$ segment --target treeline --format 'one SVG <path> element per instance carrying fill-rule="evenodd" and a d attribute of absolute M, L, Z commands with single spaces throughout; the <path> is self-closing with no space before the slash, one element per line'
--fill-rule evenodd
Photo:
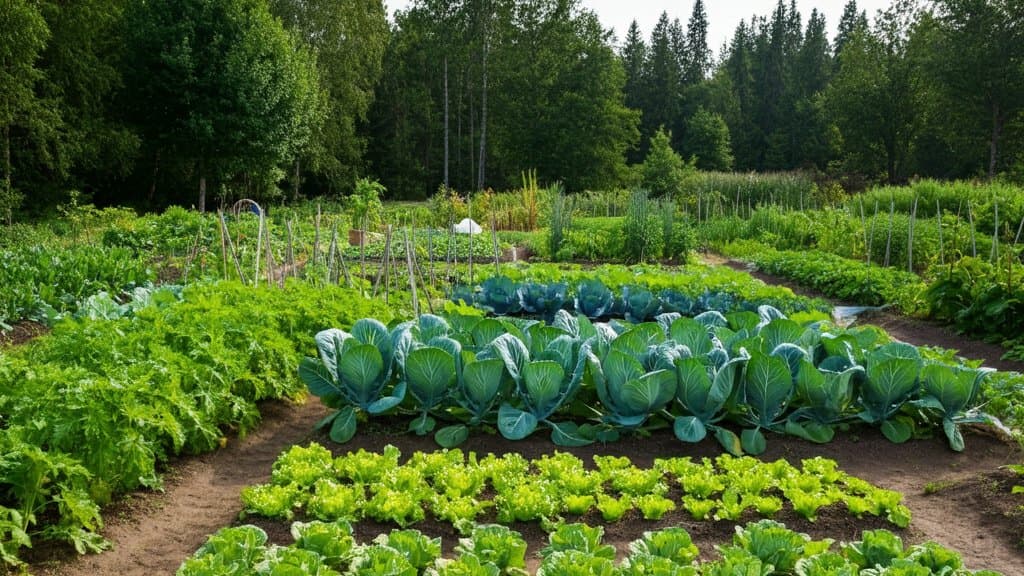
<path fill-rule="evenodd" d="M 516 186 L 524 170 L 535 169 L 542 182 L 562 181 L 569 191 L 633 186 L 652 138 L 662 127 L 671 134 L 672 147 L 701 168 L 717 170 L 813 170 L 854 185 L 924 176 L 943 178 L 1024 177 L 1024 0 L 896 0 L 887 10 L 869 16 L 850 0 L 838 22 L 838 34 L 830 38 L 824 13 L 800 14 L 794 1 L 780 1 L 772 13 L 744 20 L 716 58 L 707 38 L 708 22 L 703 0 L 696 0 L 685 20 L 664 14 L 647 39 L 635 24 L 618 40 L 577 0 L 416 0 L 389 25 L 382 0 L 79 0 L 1 0 L 0 39 L 0 217 L 8 221 L 17 210 L 40 211 L 66 200 L 72 189 L 100 203 L 183 204 L 348 192 L 357 176 L 379 177 L 394 198 L 424 198 L 445 184 L 461 191 Z"/>

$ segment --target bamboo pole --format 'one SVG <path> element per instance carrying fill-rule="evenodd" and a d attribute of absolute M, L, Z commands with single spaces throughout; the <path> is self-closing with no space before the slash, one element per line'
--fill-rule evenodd
<path fill-rule="evenodd" d="M 239 281 L 244 284 L 245 280 L 240 261 L 237 254 L 233 241 L 228 231 L 226 221 L 222 211 L 218 211 L 222 229 L 222 233 L 226 238 L 235 267 L 237 273 L 239 277 Z"/>
<path fill-rule="evenodd" d="M 914 230 L 916 218 L 918 199 L 917 195 L 915 195 L 911 214 L 908 226 L 908 235 L 907 258 L 908 272 L 913 274 L 913 250 Z"/>
<path fill-rule="evenodd" d="M 256 247 L 254 267 L 254 282 L 253 286 L 257 288 L 259 279 L 261 255 L 262 241 L 264 226 L 264 217 L 262 209 L 260 212 L 259 219 L 258 232 L 256 242 Z"/>
<path fill-rule="evenodd" d="M 990 256 L 991 263 L 998 265 L 999 253 L 999 242 L 998 238 L 999 218 L 999 207 L 998 198 L 994 198 L 994 224 L 992 240 L 992 246 Z"/>
<path fill-rule="evenodd" d="M 405 229 L 405 241 L 406 261 L 408 269 L 408 277 L 411 293 L 413 309 L 415 315 L 418 319 L 420 314 L 415 273 L 412 254 L 412 248 L 410 242 L 408 228 Z"/>
<path fill-rule="evenodd" d="M 326 259 L 327 267 L 324 280 L 327 284 L 331 283 L 332 277 L 332 273 L 334 266 L 334 260 L 337 249 L 337 222 L 335 221 L 332 226 L 331 238 Z"/>
<path fill-rule="evenodd" d="M 891 245 L 894 222 L 894 212 L 895 210 L 894 197 L 891 197 L 891 204 L 890 215 L 884 262 L 884 267 L 889 267 L 890 263 Z"/>
<path fill-rule="evenodd" d="M 943 231 L 942 216 L 942 212 L 939 200 L 936 197 L 936 201 L 937 213 L 936 211 L 939 248 L 940 264 L 945 265 L 944 256 Z"/>
<path fill-rule="evenodd" d="M 321 206 L 318 202 L 317 207 L 317 212 L 315 220 L 315 232 L 312 256 L 312 263 L 314 266 L 318 263 L 320 254 Z"/>
<path fill-rule="evenodd" d="M 297 277 L 297 268 L 295 263 L 294 246 L 294 239 L 293 220 L 289 220 L 286 222 L 287 242 L 286 262 L 292 277 Z"/>
<path fill-rule="evenodd" d="M 499 247 L 497 235 L 495 219 L 493 213 L 491 216 L 492 238 L 494 254 L 495 272 L 496 276 L 500 274 L 499 251 Z"/>
<path fill-rule="evenodd" d="M 970 198 L 968 198 L 967 205 L 969 222 L 970 230 L 970 234 L 972 253 L 972 257 L 977 257 L 977 251 L 975 229 L 972 206 L 971 203 Z"/>

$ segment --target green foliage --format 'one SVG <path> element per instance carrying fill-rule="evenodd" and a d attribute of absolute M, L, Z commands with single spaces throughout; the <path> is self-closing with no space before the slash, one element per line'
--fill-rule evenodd
<path fill-rule="evenodd" d="M 386 188 L 377 181 L 366 178 L 357 179 L 353 193 L 345 198 L 346 203 L 351 215 L 351 220 L 356 228 L 363 230 L 375 229 L 380 226 L 384 210 L 381 198 L 386 192 Z"/>
<path fill-rule="evenodd" d="M 240 173 L 271 177 L 275 166 L 288 162 L 309 144 L 312 134 L 323 119 L 323 96 L 312 55 L 272 16 L 266 3 L 253 0 L 234 0 L 219 3 L 162 1 L 129 4 L 124 17 L 126 59 L 124 73 L 129 113 L 151 150 L 189 166 L 200 180 L 207 177 L 227 184 Z M 205 208 L 205 191 L 200 183 L 199 211 Z M 150 104 L 156 100 L 164 103 L 155 111 Z"/>
<path fill-rule="evenodd" d="M 352 292 L 339 289 L 319 290 L 303 284 L 255 290 L 232 283 L 189 286 L 180 302 L 155 300 L 129 317 L 114 319 L 67 319 L 55 325 L 52 333 L 0 355 L 0 382 L 7 391 L 0 408 L 7 430 L 3 438 L 16 443 L 4 451 L 7 464 L 0 485 L 9 496 L 3 509 L 19 528 L 3 533 L 3 547 L 9 559 L 36 538 L 70 541 L 83 552 L 101 547 L 99 507 L 117 494 L 143 486 L 160 487 L 159 470 L 175 455 L 207 452 L 224 444 L 226 429 L 246 433 L 259 421 L 258 400 L 297 397 L 303 392 L 295 376 L 301 354 L 314 348 L 309 335 L 317 327 L 336 322 L 348 325 L 357 315 L 378 314 L 388 317 L 390 312 Z M 286 518 L 293 504 L 287 491 L 264 491 L 257 494 L 263 506 Z"/>
<path fill-rule="evenodd" d="M 646 520 L 675 519 L 677 496 L 669 489 L 678 485 L 684 509 L 696 519 L 736 519 L 751 509 L 766 517 L 775 516 L 786 502 L 794 511 L 813 520 L 817 509 L 845 504 L 851 514 L 881 516 L 904 528 L 909 521 L 909 511 L 901 503 L 902 495 L 876 487 L 839 470 L 835 462 L 824 458 L 805 459 L 798 468 L 782 460 L 771 462 L 727 455 L 699 460 L 683 457 L 657 459 L 651 468 L 636 468 L 626 457 L 594 456 L 595 470 L 573 455 L 558 452 L 528 461 L 517 453 L 481 456 L 453 449 L 427 453 L 417 452 L 401 465 L 399 450 L 389 445 L 380 454 L 360 450 L 333 459 L 324 447 L 313 445 L 288 449 L 274 464 L 271 483 L 243 488 L 242 497 L 246 513 L 288 519 L 303 508 L 324 522 L 356 522 L 369 519 L 406 526 L 431 517 L 463 531 L 492 507 L 499 522 L 538 522 L 557 525 L 544 554 L 578 548 L 599 555 L 614 554 L 600 544 L 601 531 L 574 524 L 561 524 L 562 515 L 600 512 L 607 522 L 616 522 L 636 507 Z M 634 545 L 634 551 L 649 556 L 665 556 L 678 563 L 689 564 L 697 554 L 684 530 L 671 529 L 646 534 L 643 542 Z M 477 543 L 511 538 L 504 526 L 480 528 Z M 341 494 L 347 498 L 345 505 L 332 508 L 325 503 Z M 410 533 L 426 548 L 428 542 L 420 535 Z"/>
<path fill-rule="evenodd" d="M 686 530 L 676 527 L 644 533 L 642 538 L 630 543 L 620 565 L 615 565 L 616 549 L 600 544 L 603 529 L 580 524 L 560 525 L 550 534 L 550 545 L 542 551 L 537 576 L 587 575 L 608 576 L 636 576 L 647 574 L 666 576 L 768 576 L 776 574 L 843 576 L 893 574 L 954 574 L 966 576 L 998 576 L 997 572 L 964 570 L 960 555 L 931 541 L 904 549 L 898 536 L 884 530 L 864 531 L 862 541 L 840 544 L 839 553 L 829 551 L 831 540 L 812 540 L 775 522 L 763 521 L 737 526 L 732 546 L 718 547 L 722 560 L 698 563 L 698 552 Z M 291 527 L 296 543 L 286 546 L 267 546 L 266 532 L 251 525 L 220 530 L 177 570 L 178 576 L 211 576 L 215 574 L 310 574 L 328 576 L 340 573 L 373 576 L 526 576 L 526 543 L 521 534 L 502 525 L 476 525 L 469 528 L 470 537 L 460 539 L 452 559 L 439 559 L 440 539 L 430 539 L 416 531 L 398 530 L 376 536 L 370 544 L 358 544 L 348 552 L 352 540 L 348 527 L 296 523 Z M 335 533 L 344 544 L 335 548 L 322 538 Z"/>
<path fill-rule="evenodd" d="M 729 129 L 722 115 L 708 111 L 705 107 L 701 107 L 688 119 L 685 143 L 685 150 L 696 159 L 696 167 L 701 170 L 726 172 L 733 168 L 734 159 L 731 148 Z"/>
<path fill-rule="evenodd" d="M 664 230 L 655 212 L 656 205 L 648 196 L 648 192 L 644 190 L 638 190 L 633 193 L 622 227 L 622 233 L 624 240 L 624 252 L 625 260 L 630 263 L 640 263 L 659 260 L 664 249 Z"/>
<path fill-rule="evenodd" d="M 661 128 L 651 137 L 648 153 L 641 168 L 641 186 L 656 198 L 677 196 L 683 188 L 685 183 L 695 170 L 694 166 L 687 163 L 672 149 L 671 140 L 671 133 Z"/>
<path fill-rule="evenodd" d="M 779 251 L 755 242 L 734 242 L 722 250 L 726 255 L 751 261 L 767 273 L 794 280 L 834 298 L 869 305 L 891 304 L 908 314 L 927 311 L 927 305 L 920 296 L 926 286 L 917 275 L 896 270 L 867 264 L 819 251 Z"/>

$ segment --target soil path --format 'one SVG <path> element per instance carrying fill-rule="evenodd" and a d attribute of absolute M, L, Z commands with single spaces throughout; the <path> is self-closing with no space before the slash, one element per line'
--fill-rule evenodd
<path fill-rule="evenodd" d="M 103 513 L 107 523 L 104 534 L 113 544 L 113 549 L 101 554 L 74 558 L 59 552 L 56 557 L 33 566 L 32 573 L 67 576 L 133 576 L 173 574 L 181 562 L 190 555 L 215 531 L 236 521 L 240 510 L 239 493 L 244 486 L 268 481 L 272 464 L 285 448 L 310 439 L 314 423 L 328 413 L 316 397 L 303 404 L 299 405 L 282 402 L 269 402 L 261 405 L 262 421 L 258 428 L 243 439 L 232 438 L 225 448 L 209 454 L 183 459 L 173 466 L 165 481 L 165 491 L 161 493 L 136 493 Z"/>

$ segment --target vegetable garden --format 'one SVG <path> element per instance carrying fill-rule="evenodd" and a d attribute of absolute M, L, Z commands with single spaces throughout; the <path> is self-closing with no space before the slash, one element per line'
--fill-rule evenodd
<path fill-rule="evenodd" d="M 570 203 L 557 191 L 541 191 L 540 207 L 566 201 L 562 209 L 520 213 L 516 196 L 493 195 L 492 229 L 478 238 L 451 235 L 420 206 L 388 207 L 379 218 L 396 220 L 368 244 L 342 247 L 353 218 L 334 205 L 200 216 L 180 209 L 145 217 L 83 208 L 70 220 L 4 232 L 0 328 L 36 322 L 48 332 L 24 344 L 1 347 L 0 552 L 7 567 L 48 574 L 83 574 L 85 562 L 52 562 L 64 550 L 113 558 L 110 507 L 153 490 L 177 491 L 164 475 L 197 454 L 228 466 L 223 447 L 256 442 L 267 403 L 303 401 L 301 431 L 280 454 L 245 469 L 220 529 L 187 534 L 174 564 L 179 574 L 555 575 L 916 575 L 1009 574 L 1024 561 L 1024 479 L 1016 476 L 1024 378 L 936 348 L 901 343 L 877 327 L 837 323 L 827 302 L 766 285 L 736 270 L 695 263 L 687 248 L 672 256 L 665 238 L 693 238 L 834 297 L 947 319 L 969 332 L 998 332 L 1008 307 L 972 321 L 959 311 L 953 283 L 960 269 L 975 282 L 1010 262 L 1004 281 L 1013 290 L 1016 246 L 980 199 L 972 203 L 969 232 L 942 226 L 934 254 L 909 241 L 898 270 L 877 266 L 874 256 L 837 249 L 852 238 L 871 248 L 854 204 L 820 212 L 849 237 L 796 237 L 801 213 L 777 207 L 771 186 L 751 186 L 748 198 L 715 189 L 734 182 L 709 178 L 676 205 L 627 194 L 580 196 Z M 639 237 L 657 228 L 662 243 L 652 252 L 644 239 L 638 252 L 679 264 L 509 262 L 505 252 L 525 243 L 546 259 L 573 254 L 592 217 L 601 228 L 640 218 Z M 963 538 L 944 539 L 941 498 L 980 478 L 989 483 L 990 504 L 1004 510 L 990 563 Z M 829 197 L 792 180 L 777 202 L 823 206 Z M 913 192 L 941 207 L 930 217 L 956 226 L 945 195 Z M 952 257 L 985 233 L 992 258 Z M 453 219 L 462 207 L 449 198 L 432 201 Z M 983 510 L 972 510 L 964 532 L 979 531 Z M 518 221 L 527 230 L 499 231 L 496 223 Z M 127 519 L 145 529 L 146 513 Z"/>

